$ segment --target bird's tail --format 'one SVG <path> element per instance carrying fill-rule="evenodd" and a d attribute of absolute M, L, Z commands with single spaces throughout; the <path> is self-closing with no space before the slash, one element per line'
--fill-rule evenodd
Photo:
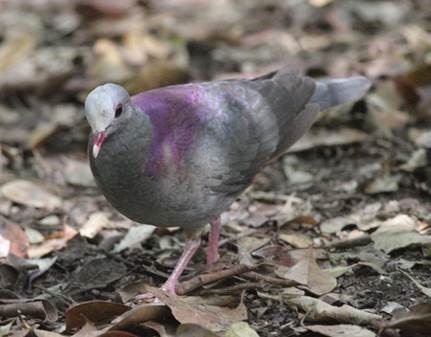
<path fill-rule="evenodd" d="M 364 96 L 371 86 L 371 82 L 366 78 L 362 76 L 353 76 L 355 77 L 342 78 L 316 81 L 316 88 L 310 102 L 310 103 L 318 103 L 322 111 L 341 104 L 358 100 Z"/>

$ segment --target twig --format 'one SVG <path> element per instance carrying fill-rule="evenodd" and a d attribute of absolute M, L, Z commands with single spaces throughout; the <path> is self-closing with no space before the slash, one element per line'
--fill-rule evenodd
<path fill-rule="evenodd" d="M 250 279 L 254 281 L 261 281 L 272 284 L 281 286 L 286 287 L 294 286 L 298 284 L 297 282 L 290 280 L 283 279 L 265 275 L 252 271 L 250 271 L 243 274 L 241 275 L 244 277 L 248 279 Z"/>
<path fill-rule="evenodd" d="M 359 246 L 364 246 L 372 242 L 370 235 L 366 234 L 365 234 L 358 237 L 350 239 L 344 240 L 340 240 L 329 243 L 326 247 L 330 248 L 341 249 L 351 248 Z"/>
<path fill-rule="evenodd" d="M 201 294 L 206 295 L 218 295 L 234 293 L 239 292 L 243 290 L 261 288 L 266 285 L 261 282 L 244 282 L 246 283 L 242 283 L 231 286 L 226 287 L 217 289 L 208 289 L 201 292 Z"/>
<path fill-rule="evenodd" d="M 197 276 L 189 280 L 183 282 L 178 285 L 176 290 L 179 295 L 183 295 L 202 286 L 231 276 L 238 275 L 248 272 L 252 270 L 257 267 L 242 265 L 237 265 L 227 269 Z"/>

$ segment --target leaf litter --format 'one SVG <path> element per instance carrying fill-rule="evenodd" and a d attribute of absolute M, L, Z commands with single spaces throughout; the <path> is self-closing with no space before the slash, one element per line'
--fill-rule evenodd
<path fill-rule="evenodd" d="M 429 279 L 430 194 L 429 149 L 430 102 L 429 31 L 425 2 L 393 4 L 387 1 L 366 2 L 329 0 L 252 2 L 219 1 L 91 1 L 5 1 L 0 4 L 0 298 L 6 311 L 0 315 L 0 331 L 25 336 L 64 336 L 65 319 L 74 310 L 87 317 L 74 327 L 75 336 L 135 336 L 152 333 L 163 337 L 208 336 L 243 337 L 316 334 L 338 337 L 344 335 L 371 336 L 398 328 L 403 335 L 426 336 L 430 328 L 428 304 L 415 304 L 429 300 L 427 283 L 416 281 Z M 82 117 L 82 98 L 96 85 L 110 80 L 121 83 L 133 93 L 173 83 L 248 75 L 254 76 L 288 63 L 313 76 L 344 76 L 357 72 L 369 75 L 375 88 L 361 102 L 323 113 L 311 131 L 285 156 L 257 175 L 253 187 L 232 206 L 222 239 L 220 263 L 207 270 L 200 250 L 181 282 L 183 297 L 165 299 L 166 304 L 133 304 L 133 297 L 144 289 L 127 290 L 132 284 L 159 285 L 166 279 L 182 241 L 181 232 L 131 224 L 123 219 L 101 197 L 88 168 L 85 151 L 89 129 Z M 194 296 L 206 294 L 205 302 L 189 303 Z M 409 277 L 403 277 L 398 268 L 408 269 Z M 60 315 L 47 314 L 47 308 L 54 308 Z M 397 306 L 405 308 L 398 316 Z"/>

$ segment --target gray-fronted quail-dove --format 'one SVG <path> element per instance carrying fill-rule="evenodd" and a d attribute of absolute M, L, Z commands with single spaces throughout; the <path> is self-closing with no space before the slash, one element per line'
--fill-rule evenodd
<path fill-rule="evenodd" d="M 92 130 L 89 145 L 90 164 L 97 183 L 104 195 L 114 208 L 133 221 L 160 226 L 181 226 L 189 236 L 184 251 L 173 272 L 161 289 L 174 294 L 179 277 L 200 245 L 200 240 L 196 234 L 202 226 L 211 223 L 208 245 L 207 260 L 211 264 L 218 259 L 218 242 L 221 224 L 220 216 L 247 187 L 260 169 L 269 161 L 282 154 L 307 131 L 320 111 L 347 102 L 358 100 L 369 90 L 370 82 L 362 76 L 317 81 L 285 68 L 257 78 L 219 81 L 170 86 L 144 92 L 131 97 L 122 86 L 114 84 L 101 85 L 90 92 L 85 103 L 85 114 Z"/>

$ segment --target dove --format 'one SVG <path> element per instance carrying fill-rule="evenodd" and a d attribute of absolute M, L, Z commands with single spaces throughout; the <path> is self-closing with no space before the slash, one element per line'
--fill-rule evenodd
<path fill-rule="evenodd" d="M 201 244 L 200 233 L 203 226 L 210 224 L 207 253 L 207 264 L 213 264 L 219 259 L 218 244 L 221 228 L 221 216 L 251 183 L 254 177 L 264 165 L 281 155 L 307 131 L 315 120 L 319 111 L 359 99 L 370 89 L 370 81 L 362 76 L 322 80 L 315 80 L 289 68 L 284 68 L 259 77 L 251 79 L 224 80 L 168 86 L 143 92 L 132 96 L 120 85 L 109 83 L 97 87 L 88 94 L 85 103 L 85 116 L 91 128 L 89 143 L 89 158 L 91 169 L 100 190 L 113 207 L 132 221 L 164 227 L 181 226 L 187 239 L 182 253 L 172 273 L 162 287 L 166 293 L 175 294 L 179 278 Z"/>

